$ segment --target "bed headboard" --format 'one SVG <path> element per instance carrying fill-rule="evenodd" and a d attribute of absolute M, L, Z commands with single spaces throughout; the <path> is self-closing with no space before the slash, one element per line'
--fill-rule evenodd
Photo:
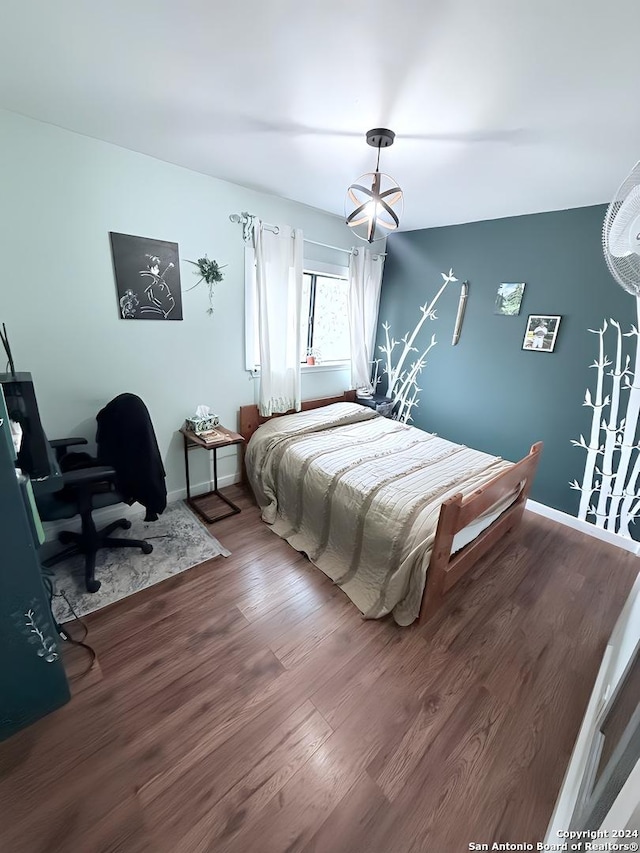
<path fill-rule="evenodd" d="M 268 417 L 260 416 L 257 404 L 247 406 L 242 406 L 239 411 L 239 432 L 247 443 L 260 425 L 273 417 L 279 417 L 279 414 Z M 310 400 L 302 401 L 301 408 L 304 411 L 325 406 L 336 403 L 343 402 L 355 402 L 356 396 L 355 390 L 349 390 L 340 395 Z M 294 410 L 281 414 L 294 414 Z"/>

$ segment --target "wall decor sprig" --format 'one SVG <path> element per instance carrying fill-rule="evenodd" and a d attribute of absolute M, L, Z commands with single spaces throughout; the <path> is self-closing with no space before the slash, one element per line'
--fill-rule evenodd
<path fill-rule="evenodd" d="M 59 656 L 55 639 L 50 634 L 50 621 L 43 615 L 39 601 L 33 600 L 27 610 L 14 612 L 12 616 L 19 630 L 27 636 L 27 642 L 37 647 L 36 652 L 37 656 L 44 659 L 48 664 L 58 660 Z"/>
<path fill-rule="evenodd" d="M 187 262 L 197 267 L 197 271 L 193 272 L 200 277 L 194 286 L 187 289 L 187 292 L 197 287 L 203 280 L 208 286 L 209 303 L 208 314 L 213 314 L 213 289 L 215 284 L 223 280 L 223 275 L 222 271 L 227 265 L 220 266 L 217 261 L 208 259 L 207 255 L 195 261 L 187 260 Z"/>

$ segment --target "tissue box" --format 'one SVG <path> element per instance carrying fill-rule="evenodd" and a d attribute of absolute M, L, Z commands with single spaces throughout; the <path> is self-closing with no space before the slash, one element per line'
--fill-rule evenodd
<path fill-rule="evenodd" d="M 185 424 L 186 428 L 197 434 L 213 429 L 219 424 L 219 418 L 215 415 L 210 415 L 205 418 L 201 418 L 194 416 L 186 419 Z"/>

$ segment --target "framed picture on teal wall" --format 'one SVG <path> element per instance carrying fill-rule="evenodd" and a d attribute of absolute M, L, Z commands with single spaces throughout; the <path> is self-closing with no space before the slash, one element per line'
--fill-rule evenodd
<path fill-rule="evenodd" d="M 553 352 L 555 346 L 561 315 L 529 315 L 522 347 L 525 350 L 540 352 Z"/>
<path fill-rule="evenodd" d="M 514 316 L 519 315 L 525 287 L 525 283 L 503 283 L 499 285 L 496 298 L 494 313 L 509 316 Z"/>

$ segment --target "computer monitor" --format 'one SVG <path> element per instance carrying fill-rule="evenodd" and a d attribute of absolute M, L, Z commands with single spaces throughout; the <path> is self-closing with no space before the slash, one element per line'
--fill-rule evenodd
<path fill-rule="evenodd" d="M 30 373 L 21 372 L 12 374 L 0 374 L 0 379 L 5 399 L 9 419 L 20 424 L 23 434 L 17 457 L 17 464 L 33 481 L 48 477 L 52 474 L 51 465 L 51 455 L 47 439 L 41 423 L 32 377 Z"/>

